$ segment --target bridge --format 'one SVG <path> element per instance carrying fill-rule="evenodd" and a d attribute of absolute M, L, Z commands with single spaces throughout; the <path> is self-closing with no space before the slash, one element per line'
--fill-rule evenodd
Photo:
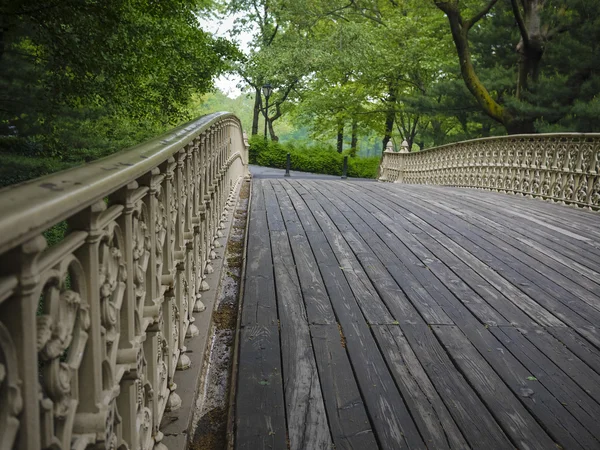
<path fill-rule="evenodd" d="M 600 229 L 600 135 L 571 134 L 504 137 L 465 142 L 412 154 L 385 150 L 379 182 L 294 173 L 286 178 L 281 170 L 248 170 L 248 148 L 237 117 L 219 112 L 191 122 L 153 140 L 96 162 L 0 191 L 0 449 L 157 449 L 194 447 L 198 432 L 198 398 L 210 388 L 211 315 L 223 291 L 222 273 L 230 270 L 231 236 L 247 227 L 233 359 L 233 379 L 225 410 L 229 449 L 351 449 L 447 448 L 600 449 Z M 250 203 L 246 221 L 241 211 Z"/>

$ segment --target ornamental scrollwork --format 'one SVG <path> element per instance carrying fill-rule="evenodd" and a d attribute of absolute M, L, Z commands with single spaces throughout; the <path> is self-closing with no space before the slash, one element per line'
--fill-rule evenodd
<path fill-rule="evenodd" d="M 46 443 L 60 442 L 63 448 L 67 448 L 72 436 L 72 425 L 78 402 L 79 395 L 77 391 L 79 368 L 86 347 L 91 320 L 86 291 L 83 287 L 83 270 L 79 262 L 73 256 L 69 255 L 48 272 L 40 296 L 40 313 L 36 319 L 36 346 L 38 355 L 40 379 L 39 393 L 41 413 L 44 418 Z"/>
<path fill-rule="evenodd" d="M 17 363 L 17 354 L 9 331 L 0 322 L 0 448 L 7 449 L 12 448 L 20 426 L 19 416 L 23 407 L 23 400 L 21 392 L 21 381 L 19 377 Z"/>
<path fill-rule="evenodd" d="M 600 134 L 553 134 L 551 135 L 511 136 L 481 139 L 453 144 L 412 153 L 395 153 L 385 150 L 380 170 L 381 181 L 482 188 L 538 198 L 594 209 L 600 209 L 597 186 L 600 175 Z"/>

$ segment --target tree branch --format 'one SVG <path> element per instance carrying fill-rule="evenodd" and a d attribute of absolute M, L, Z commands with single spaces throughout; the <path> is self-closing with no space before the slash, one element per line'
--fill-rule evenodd
<path fill-rule="evenodd" d="M 277 24 L 274 31 L 273 32 L 271 36 L 268 40 L 267 42 L 267 46 L 270 46 L 277 34 L 279 28 L 279 24 Z"/>
<path fill-rule="evenodd" d="M 526 28 L 525 23 L 518 4 L 517 5 L 517 0 L 511 0 L 512 10 L 516 21 L 525 46 L 528 47 L 529 45 L 529 35 Z"/>
<path fill-rule="evenodd" d="M 497 2 L 499 0 L 490 0 L 486 6 L 478 13 L 469 20 L 464 23 L 463 26 L 466 30 L 468 30 L 486 15 Z"/>

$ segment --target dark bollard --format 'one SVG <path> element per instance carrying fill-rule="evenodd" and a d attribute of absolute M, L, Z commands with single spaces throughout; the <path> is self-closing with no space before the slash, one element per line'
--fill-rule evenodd
<path fill-rule="evenodd" d="M 286 158 L 286 171 L 284 176 L 286 177 L 290 177 L 290 168 L 291 162 L 290 153 L 287 153 Z"/>
<path fill-rule="evenodd" d="M 344 156 L 343 161 L 342 175 L 341 178 L 346 180 L 347 176 L 348 160 L 348 156 Z"/>

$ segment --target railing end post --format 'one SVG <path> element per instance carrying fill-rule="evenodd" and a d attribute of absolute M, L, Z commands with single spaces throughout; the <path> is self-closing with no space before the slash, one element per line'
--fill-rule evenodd
<path fill-rule="evenodd" d="M 286 177 L 290 177 L 291 156 L 290 154 L 291 153 L 287 153 L 286 158 L 286 171 L 284 176 Z"/>

